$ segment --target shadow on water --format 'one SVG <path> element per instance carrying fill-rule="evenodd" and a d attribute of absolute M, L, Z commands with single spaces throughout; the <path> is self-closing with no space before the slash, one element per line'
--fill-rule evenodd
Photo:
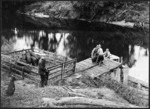
<path fill-rule="evenodd" d="M 14 50 L 19 50 L 27 48 L 29 48 L 33 45 L 35 47 L 53 52 L 57 52 L 59 54 L 73 58 L 77 58 L 77 61 L 80 61 L 90 57 L 91 52 L 94 47 L 98 44 L 101 44 L 104 51 L 105 51 L 106 47 L 110 49 L 111 53 L 123 58 L 123 62 L 129 66 L 130 67 L 131 67 L 135 64 L 137 60 L 135 57 L 135 51 L 134 47 L 139 46 L 140 48 L 145 50 L 145 55 L 150 53 L 149 52 L 149 32 L 145 32 L 142 30 L 138 30 L 129 28 L 125 28 L 117 26 L 104 23 L 99 23 L 97 22 L 93 23 L 89 23 L 84 21 L 70 20 L 54 19 L 48 20 L 50 19 L 31 18 L 23 15 L 14 15 L 16 14 L 10 15 L 12 14 L 6 12 L 2 19 L 2 36 L 6 38 L 5 39 L 9 40 L 13 40 L 13 46 Z"/>

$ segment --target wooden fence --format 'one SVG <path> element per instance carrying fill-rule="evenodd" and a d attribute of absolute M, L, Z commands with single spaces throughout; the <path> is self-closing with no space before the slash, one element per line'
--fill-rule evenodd
<path fill-rule="evenodd" d="M 32 80 L 37 83 L 41 82 L 40 81 L 40 75 L 38 73 L 38 66 L 33 66 L 24 62 L 20 61 L 20 53 L 21 55 L 23 51 L 26 51 L 24 50 L 20 50 L 22 51 L 18 51 L 7 54 L 8 55 L 1 54 L 1 66 L 2 70 L 4 70 L 17 77 L 21 79 L 28 78 Z M 64 57 L 60 55 L 56 55 L 55 53 L 48 52 L 43 50 L 42 49 L 42 53 L 47 54 L 45 55 L 46 61 L 46 67 L 49 72 L 49 76 L 48 81 L 49 84 L 53 84 L 53 83 L 63 79 L 68 76 L 73 75 L 71 74 L 75 73 L 76 61 L 76 59 L 72 59 Z M 39 49 L 38 53 L 40 53 L 41 52 Z"/>

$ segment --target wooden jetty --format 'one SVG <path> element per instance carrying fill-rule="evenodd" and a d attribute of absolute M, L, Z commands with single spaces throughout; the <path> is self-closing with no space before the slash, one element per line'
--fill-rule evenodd
<path fill-rule="evenodd" d="M 55 83 L 57 81 L 62 80 L 62 79 L 75 73 L 75 71 L 76 59 L 72 59 L 59 55 L 58 55 L 55 53 L 49 52 L 44 50 L 36 49 L 34 47 L 34 53 L 39 55 L 40 56 L 45 57 L 46 61 L 46 67 L 49 72 L 48 83 L 49 84 Z M 21 61 L 22 56 L 24 51 L 27 51 L 31 49 L 24 49 L 26 50 L 22 50 L 9 53 L 5 54 L 1 54 L 1 69 L 6 71 L 10 73 L 10 74 L 15 76 L 21 79 L 28 78 L 32 80 L 37 83 L 41 82 L 40 81 L 40 75 L 38 73 L 38 66 L 34 66 L 25 62 Z"/>
<path fill-rule="evenodd" d="M 137 89 L 144 90 L 149 90 L 149 86 L 148 84 L 133 77 L 129 76 L 128 72 L 129 68 L 127 66 L 121 65 L 123 64 L 119 61 L 121 61 L 118 56 L 112 55 L 110 59 L 106 58 L 104 60 L 102 65 L 99 65 L 95 63 L 92 63 L 92 62 L 91 58 L 86 59 L 77 63 L 76 66 L 76 73 L 84 73 L 84 74 L 89 76 L 94 79 L 94 78 L 101 77 L 105 78 L 106 77 L 109 75 L 112 78 L 124 84 L 128 85 Z"/>
<path fill-rule="evenodd" d="M 89 59 L 86 59 L 82 61 L 77 63 L 76 68 L 77 72 L 86 70 L 86 71 L 90 73 L 90 72 L 95 71 L 95 74 L 97 74 L 98 71 L 99 73 L 100 74 L 101 74 L 109 71 L 116 68 L 117 67 L 121 66 L 122 64 L 116 61 L 110 60 L 112 59 L 105 58 L 102 65 L 99 65 L 95 63 L 92 63 L 92 62 L 91 58 L 87 58 Z M 98 75 L 94 75 L 96 76 Z"/>
<path fill-rule="evenodd" d="M 87 75 L 91 77 L 92 78 L 98 77 L 99 76 L 108 72 L 113 72 L 113 74 L 115 70 L 115 75 L 113 75 L 118 81 L 120 80 L 120 76 L 118 76 L 122 73 L 121 72 L 117 72 L 120 74 L 116 74 L 117 69 L 122 67 L 122 63 L 121 63 L 117 61 L 115 61 L 111 59 L 105 58 L 103 62 L 103 64 L 99 65 L 100 64 L 92 63 L 92 62 L 91 58 L 87 58 L 89 59 L 86 59 L 82 61 L 77 63 L 76 66 L 76 72 L 83 72 L 83 70 L 86 74 Z"/>

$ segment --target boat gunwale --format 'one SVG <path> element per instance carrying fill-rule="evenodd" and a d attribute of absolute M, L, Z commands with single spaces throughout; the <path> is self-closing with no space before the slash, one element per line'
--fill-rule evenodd
<path fill-rule="evenodd" d="M 38 68 L 38 66 L 34 66 L 20 60 L 15 59 L 10 56 L 13 55 L 15 53 L 22 52 L 28 50 L 32 50 L 30 49 L 24 49 L 22 50 L 17 51 L 6 53 L 8 54 L 3 54 L 2 53 L 1 58 L 2 56 L 7 58 L 8 59 L 9 57 L 9 60 L 14 61 L 17 63 L 21 64 L 25 66 L 30 67 L 37 70 Z M 63 56 L 59 55 L 62 57 L 64 58 L 62 59 L 64 59 L 66 60 L 60 60 L 62 61 L 60 62 L 58 59 L 57 61 L 59 61 L 60 63 L 53 63 L 53 65 L 51 66 L 46 67 L 49 71 L 52 70 L 54 70 L 55 69 L 63 66 L 63 64 L 66 65 L 73 63 L 77 62 L 76 61 L 76 58 L 72 59 L 71 58 L 67 60 L 65 59 L 67 58 Z M 51 52 L 46 51 L 46 52 L 52 54 L 56 54 Z M 46 59 L 46 62 L 50 63 L 49 59 L 48 62 Z M 36 49 L 40 51 L 42 49 Z M 56 59 L 55 57 L 55 61 L 56 61 Z M 50 61 L 53 62 L 53 61 L 54 60 Z"/>
<path fill-rule="evenodd" d="M 42 51 L 43 53 L 47 55 L 52 54 L 52 57 L 56 57 L 54 58 L 59 60 L 57 61 L 64 61 L 71 60 L 75 60 L 68 57 L 57 54 L 49 51 L 42 50 L 43 49 L 34 48 L 34 51 L 37 50 L 38 50 L 39 53 Z M 11 52 L 7 53 L 4 54 L 6 55 L 13 55 L 15 53 L 23 52 L 24 51 L 31 50 L 31 48 L 29 49 L 25 49 Z M 37 52 L 38 51 L 36 51 L 36 52 Z M 59 59 L 59 57 L 60 57 L 60 58 Z M 62 58 L 63 58 L 63 59 L 62 60 Z"/>

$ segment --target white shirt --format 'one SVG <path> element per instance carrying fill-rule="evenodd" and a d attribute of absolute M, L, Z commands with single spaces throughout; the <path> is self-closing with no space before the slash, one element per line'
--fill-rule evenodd
<path fill-rule="evenodd" d="M 103 49 L 101 48 L 98 49 L 98 54 L 101 55 L 103 55 Z"/>

